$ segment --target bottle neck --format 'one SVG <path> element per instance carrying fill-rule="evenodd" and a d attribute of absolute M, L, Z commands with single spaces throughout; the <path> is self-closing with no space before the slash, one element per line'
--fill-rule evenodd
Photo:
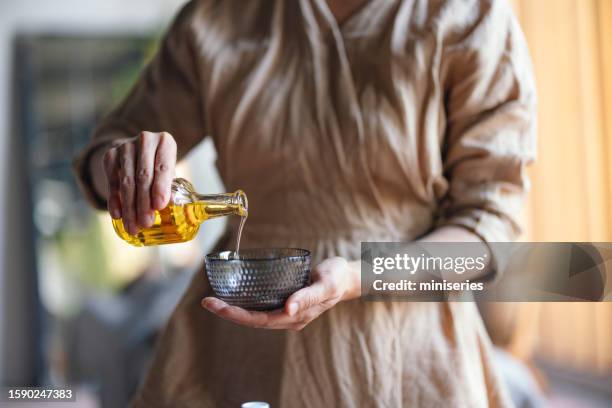
<path fill-rule="evenodd" d="M 205 212 L 197 218 L 203 218 L 202 221 L 207 219 L 220 217 L 222 216 L 237 215 L 245 218 L 248 214 L 248 201 L 244 192 L 238 189 L 235 193 L 214 194 L 212 195 L 194 194 L 194 202 Z"/>
<path fill-rule="evenodd" d="M 238 189 L 235 193 L 212 194 L 208 195 L 198 194 L 191 183 L 184 179 L 180 178 L 175 178 L 172 184 L 172 200 L 174 205 L 182 207 L 189 222 L 193 225 L 199 224 L 210 218 L 232 215 L 238 215 L 245 218 L 248 214 L 248 203 L 247 198 L 244 192 Z"/>

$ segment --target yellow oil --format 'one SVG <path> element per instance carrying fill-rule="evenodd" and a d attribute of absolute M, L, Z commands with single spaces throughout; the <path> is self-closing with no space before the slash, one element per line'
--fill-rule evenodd
<path fill-rule="evenodd" d="M 198 201 L 181 205 L 172 204 L 160 211 L 155 211 L 155 220 L 152 227 L 141 229 L 136 235 L 130 235 L 126 230 L 121 219 L 113 219 L 112 222 L 116 232 L 123 240 L 135 246 L 147 246 L 185 242 L 194 238 L 198 231 L 201 223 L 211 218 L 235 214 L 242 216 L 241 225 L 243 224 L 248 214 L 245 208 L 238 204 L 223 204 Z"/>

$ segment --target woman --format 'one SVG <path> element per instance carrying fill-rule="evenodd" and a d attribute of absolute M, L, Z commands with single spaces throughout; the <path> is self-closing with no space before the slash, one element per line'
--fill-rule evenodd
<path fill-rule="evenodd" d="M 161 336 L 151 369 L 133 404 L 139 407 L 230 407 L 247 400 L 265 400 L 275 407 L 507 406 L 508 400 L 492 366 L 489 342 L 473 303 L 379 303 L 359 301 L 360 241 L 508 241 L 519 232 L 515 217 L 526 187 L 524 167 L 533 155 L 534 89 L 525 42 L 509 7 L 504 0 L 361 0 L 239 1 L 203 0 L 190 2 L 175 19 L 157 54 L 125 101 L 104 120 L 76 166 L 89 198 L 116 218 L 122 217 L 130 232 L 151 225 L 153 211 L 168 204 L 174 163 L 205 137 L 212 137 L 218 152 L 218 168 L 228 190 L 243 188 L 249 195 L 251 213 L 243 238 L 244 247 L 296 246 L 312 249 L 314 257 L 313 284 L 292 296 L 283 311 L 252 313 L 213 299 L 204 273 L 197 274 Z M 230 224 L 219 248 L 232 247 L 237 225 Z"/>

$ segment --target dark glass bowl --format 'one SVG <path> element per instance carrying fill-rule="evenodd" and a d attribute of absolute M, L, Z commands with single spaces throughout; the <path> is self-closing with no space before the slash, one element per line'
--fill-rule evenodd
<path fill-rule="evenodd" d="M 237 253 L 230 251 L 217 252 L 210 254 L 205 257 L 206 272 L 212 288 L 216 296 L 229 304 L 251 310 L 271 310 L 281 308 L 289 296 L 309 283 L 311 258 L 309 250 L 292 248 L 274 248 L 272 249 L 245 249 Z"/>

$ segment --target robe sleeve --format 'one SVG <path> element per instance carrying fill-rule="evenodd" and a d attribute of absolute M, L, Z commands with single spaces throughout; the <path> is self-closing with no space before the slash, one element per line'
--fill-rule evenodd
<path fill-rule="evenodd" d="M 90 203 L 100 209 L 106 208 L 106 201 L 96 193 L 91 178 L 89 161 L 93 153 L 98 149 L 116 143 L 119 139 L 138 135 L 140 131 L 169 132 L 176 139 L 179 159 L 207 135 L 202 104 L 202 86 L 198 74 L 195 35 L 192 23 L 196 1 L 192 1 L 185 6 L 177 16 L 162 40 L 159 49 L 144 70 L 126 98 L 103 119 L 96 129 L 91 140 L 73 162 L 73 168 L 81 188 Z"/>
<path fill-rule="evenodd" d="M 449 187 L 440 204 L 437 226 L 452 225 L 466 228 L 476 234 L 486 243 L 511 241 L 517 238 L 521 231 L 518 218 L 529 184 L 525 166 L 535 159 L 536 94 L 530 59 L 525 39 L 509 5 L 505 0 L 477 1 L 470 14 L 472 23 L 462 29 L 449 30 L 442 55 L 442 70 L 445 93 L 445 104 L 447 125 L 443 150 L 444 171 Z M 500 259 L 493 253 L 495 262 Z"/>

